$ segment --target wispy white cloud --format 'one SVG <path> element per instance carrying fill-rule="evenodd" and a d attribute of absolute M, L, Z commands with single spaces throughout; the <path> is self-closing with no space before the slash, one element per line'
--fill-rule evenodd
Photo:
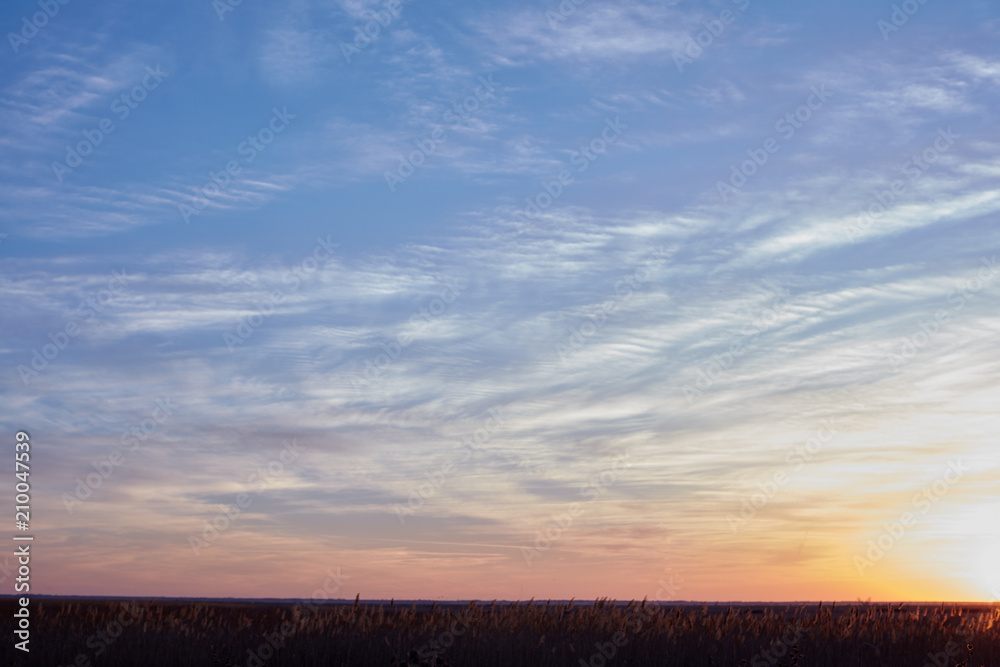
<path fill-rule="evenodd" d="M 929 49 L 861 45 L 856 53 L 804 51 L 775 11 L 756 4 L 714 54 L 679 76 L 671 58 L 715 11 L 680 3 L 585 3 L 553 25 L 545 13 L 558 5 L 473 8 L 441 14 L 405 4 L 402 16 L 350 64 L 339 47 L 380 3 L 312 0 L 261 14 L 244 4 L 221 27 L 250 46 L 252 79 L 243 89 L 178 51 L 185 77 L 145 131 L 177 138 L 179 110 L 197 99 L 200 126 L 190 140 L 150 150 L 147 168 L 111 167 L 55 188 L 45 164 L 161 51 L 110 39 L 95 51 L 43 55 L 5 78 L 0 100 L 7 180 L 0 190 L 11 234 L 0 247 L 0 285 L 7 315 L 0 326 L 0 392 L 16 419 L 44 431 L 52 445 L 37 482 L 39 511 L 48 517 L 65 591 L 102 574 L 84 558 L 113 558 L 106 540 L 148 562 L 169 582 L 192 578 L 188 537 L 246 486 L 246 475 L 271 460 L 285 439 L 307 450 L 196 563 L 199 585 L 236 587 L 217 594 L 247 594 L 238 578 L 274 566 L 277 553 L 332 554 L 357 568 L 373 596 L 392 596 L 416 563 L 446 569 L 445 595 L 518 596 L 509 580 L 545 587 L 554 578 L 580 575 L 618 559 L 649 574 L 667 553 L 700 597 L 713 596 L 720 567 L 749 575 L 821 572 L 830 592 L 856 589 L 847 551 L 950 456 L 966 456 L 977 468 L 962 488 L 963 499 L 989 499 L 998 473 L 992 446 L 1000 272 L 992 272 L 997 216 L 996 62 L 972 43 Z M 185 226 L 178 212 L 262 122 L 241 112 L 258 98 L 291 108 L 297 123 Z M 536 217 L 516 213 L 610 117 L 623 116 L 629 132 Z M 832 97 L 730 200 L 719 201 L 716 185 L 823 84 Z M 527 571 L 519 551 L 625 450 L 632 461 L 562 539 Z M 163 399 L 176 410 L 70 517 L 62 500 Z M 836 432 L 738 534 L 726 519 L 827 422 Z M 404 524 L 394 509 L 483 427 L 491 409 L 505 417 Z M 435 130 L 447 133 L 403 193 L 385 190 L 382 176 Z M 948 505 L 920 539 L 937 559 L 951 519 L 968 532 L 975 516 Z M 912 180 L 903 167 L 951 127 L 959 137 Z M 458 124 L 445 116 L 473 93 L 482 76 L 494 76 L 498 89 Z M 80 308 L 124 266 L 128 284 L 86 322 Z M 902 178 L 906 187 L 859 229 L 858 214 Z M 114 571 L 136 589 L 157 585 L 133 563 Z M 342 240 L 353 248 L 321 258 L 316 249 Z M 329 242 L 306 230 L 331 218 Z M 69 321 L 81 328 L 54 356 Z M 405 222 L 409 243 L 385 242 Z M 43 366 L 25 384 L 19 367 Z"/>
<path fill-rule="evenodd" d="M 613 4 L 590 2 L 560 20 L 550 21 L 544 8 L 508 12 L 496 11 L 472 24 L 480 39 L 491 45 L 491 54 L 501 64 L 530 63 L 538 60 L 605 61 L 623 58 L 634 59 L 657 54 L 669 54 L 688 44 L 688 34 L 682 24 L 690 23 L 693 16 L 668 6 L 637 3 Z"/>
<path fill-rule="evenodd" d="M 68 49 L 62 52 L 43 54 L 37 57 L 37 68 L 31 69 L 0 90 L 0 115 L 5 131 L 0 134 L 0 141 L 11 150 L 33 153 L 52 150 L 72 130 L 86 122 L 93 122 L 111 114 L 109 107 L 116 92 L 136 84 L 145 74 L 144 68 L 169 61 L 168 55 L 160 48 L 142 45 L 125 54 L 104 52 L 90 53 L 87 58 L 74 54 Z"/>
<path fill-rule="evenodd" d="M 297 29 L 290 26 L 272 28 L 266 31 L 261 48 L 260 62 L 262 73 L 267 81 L 273 85 L 290 86 L 314 81 L 319 74 L 320 67 L 328 63 L 336 52 L 333 46 L 326 41 L 322 35 L 310 30 Z"/>

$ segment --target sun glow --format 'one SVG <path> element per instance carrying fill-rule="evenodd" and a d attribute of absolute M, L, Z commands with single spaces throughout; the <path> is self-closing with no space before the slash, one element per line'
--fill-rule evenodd
<path fill-rule="evenodd" d="M 985 594 L 990 601 L 1000 602 L 1000 535 L 993 534 L 986 537 L 982 542 L 981 547 L 976 550 L 972 564 L 973 574 L 976 580 L 983 588 Z"/>
<path fill-rule="evenodd" d="M 970 508 L 953 518 L 954 526 L 960 535 L 961 544 L 967 545 L 967 558 L 962 559 L 966 564 L 965 576 L 971 585 L 987 600 L 1000 602 L 1000 524 L 996 521 L 1000 513 L 1000 503 L 991 503 Z"/>

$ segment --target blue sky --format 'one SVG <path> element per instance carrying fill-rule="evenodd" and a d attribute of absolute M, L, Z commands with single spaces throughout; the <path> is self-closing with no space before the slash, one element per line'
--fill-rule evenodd
<path fill-rule="evenodd" d="M 5 9 L 5 66 L 0 69 L 0 270 L 4 299 L 0 425 L 33 433 L 38 535 L 49 545 L 39 588 L 50 593 L 304 595 L 340 566 L 363 597 L 644 597 L 672 576 L 678 597 L 693 599 L 978 599 L 999 586 L 1000 534 L 984 525 L 996 512 L 995 404 L 1000 150 L 1000 16 L 994 3 L 588 2 L 541 3 L 298 1 L 283 4 L 54 2 Z M 960 458 L 963 471 L 884 555 L 873 558 L 867 546 Z M 287 442 L 301 448 L 205 549 L 190 539 L 250 488 L 253 471 L 277 460 Z M 761 506 L 739 511 L 780 472 L 788 474 Z M 551 522 L 575 502 L 585 503 L 566 528 Z M 85 481 L 117 452 L 99 485 Z M 288 575 L 282 585 L 262 577 L 278 568 Z"/>

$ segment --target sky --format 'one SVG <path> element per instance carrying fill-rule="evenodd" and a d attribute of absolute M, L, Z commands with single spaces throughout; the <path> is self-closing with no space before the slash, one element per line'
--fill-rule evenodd
<path fill-rule="evenodd" d="M 926 600 L 1000 600 L 996 383 L 999 324 L 1000 9 L 995 2 L 599 1 L 293 0 L 289 3 L 42 0 L 4 5 L 0 76 L 0 430 L 12 453 L 17 431 L 30 434 L 34 594 L 395 599 Z M 0 566 L 5 589 L 13 579 L 10 556 Z"/>

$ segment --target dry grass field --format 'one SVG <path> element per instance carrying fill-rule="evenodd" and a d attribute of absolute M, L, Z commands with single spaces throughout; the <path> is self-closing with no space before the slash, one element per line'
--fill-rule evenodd
<path fill-rule="evenodd" d="M 33 611 L 32 653 L 27 657 L 5 641 L 3 664 L 88 667 L 246 666 L 293 667 L 448 665 L 454 667 L 531 666 L 591 666 L 844 667 L 1000 667 L 1000 607 L 983 605 L 908 605 L 700 606 L 660 607 L 640 602 L 616 603 L 606 600 L 570 603 L 354 604 L 299 605 L 273 602 L 222 602 L 73 600 L 43 599 Z M 12 599 L 3 599 L 4 615 L 13 611 Z"/>

